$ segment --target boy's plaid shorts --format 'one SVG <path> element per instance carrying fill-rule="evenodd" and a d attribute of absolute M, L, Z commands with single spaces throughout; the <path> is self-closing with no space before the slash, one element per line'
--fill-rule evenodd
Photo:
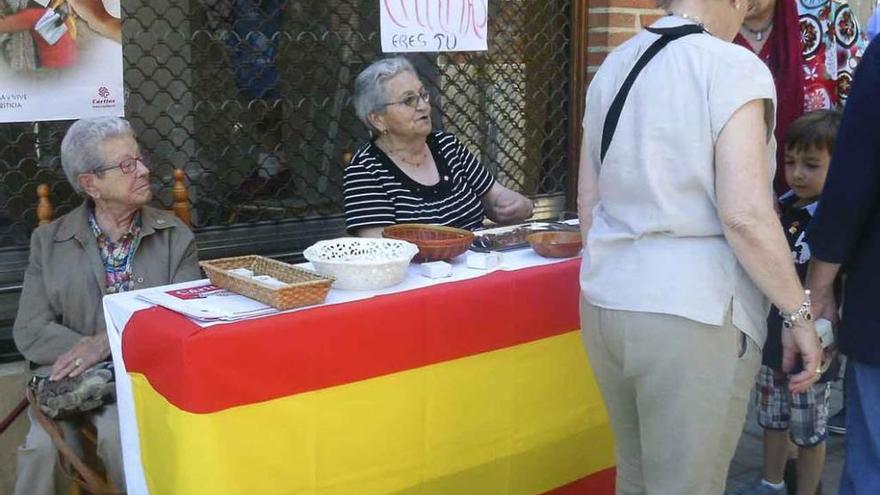
<path fill-rule="evenodd" d="M 792 440 L 797 446 L 808 447 L 814 446 L 825 440 L 827 436 L 826 426 L 828 415 L 830 392 L 830 383 L 817 383 L 807 392 L 791 394 L 788 389 L 788 380 L 784 373 L 762 365 L 757 380 L 756 394 L 759 425 L 766 429 L 779 430 L 790 430 Z"/>

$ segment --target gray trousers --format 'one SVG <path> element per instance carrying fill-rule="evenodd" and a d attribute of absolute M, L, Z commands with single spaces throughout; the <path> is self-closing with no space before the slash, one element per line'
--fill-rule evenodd
<path fill-rule="evenodd" d="M 665 314 L 610 310 L 593 306 L 581 295 L 581 315 L 583 336 L 593 370 L 607 408 L 614 436 L 617 467 L 616 494 L 621 495 L 719 495 L 723 493 L 729 466 L 745 421 L 749 396 L 761 361 L 761 352 L 757 345 L 728 321 L 724 326 L 708 325 L 684 318 Z"/>
<path fill-rule="evenodd" d="M 39 424 L 28 409 L 30 428 L 23 444 L 17 450 L 18 461 L 16 481 L 14 495 L 56 495 L 57 462 L 58 452 L 49 435 Z M 88 420 L 94 425 L 97 432 L 97 452 L 108 472 L 112 484 L 118 489 L 124 489 L 125 484 L 117 409 L 116 404 L 105 406 L 94 413 L 87 415 Z M 81 455 L 82 450 L 77 424 L 66 421 L 58 421 L 66 440 L 77 453 Z"/>

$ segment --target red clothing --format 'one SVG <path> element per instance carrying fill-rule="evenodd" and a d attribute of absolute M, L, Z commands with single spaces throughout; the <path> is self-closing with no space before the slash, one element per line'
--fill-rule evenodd
<path fill-rule="evenodd" d="M 816 110 L 842 107 L 846 100 L 854 71 L 867 44 L 867 40 L 848 4 L 841 0 L 777 0 L 773 21 L 773 27 L 759 56 L 769 67 L 776 83 L 778 96 L 776 136 L 778 141 L 777 170 L 774 185 L 779 196 L 788 189 L 784 179 L 783 161 L 785 136 L 790 124 L 803 113 Z M 751 50 L 751 44 L 738 34 L 734 42 Z"/>
<path fill-rule="evenodd" d="M 3 31 L 8 32 L 31 31 L 31 35 L 35 42 L 37 49 L 39 68 L 62 68 L 72 66 L 77 61 L 77 45 L 68 31 L 53 45 L 48 44 L 42 36 L 32 30 L 37 22 L 44 14 L 46 10 L 41 8 L 27 8 L 8 16 L 0 18 L 0 23 L 3 27 Z"/>

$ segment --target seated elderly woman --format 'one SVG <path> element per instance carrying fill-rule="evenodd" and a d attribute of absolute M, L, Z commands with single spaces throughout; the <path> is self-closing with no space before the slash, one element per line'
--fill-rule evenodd
<path fill-rule="evenodd" d="M 171 213 L 146 206 L 151 198 L 148 163 L 143 157 L 129 122 L 114 116 L 80 120 L 70 127 L 62 142 L 61 161 L 67 180 L 85 199 L 79 207 L 49 224 L 35 229 L 31 239 L 30 258 L 13 332 L 16 345 L 35 373 L 57 380 L 77 376 L 90 367 L 110 357 L 101 299 L 107 294 L 196 279 L 200 276 L 193 233 Z M 53 472 L 56 462 L 56 449 L 46 431 L 31 417 L 31 425 L 24 444 L 18 450 L 18 468 L 15 493 L 21 495 L 47 495 L 55 493 Z M 107 405 L 85 416 L 97 429 L 97 448 L 115 487 L 125 487 L 116 406 Z M 73 423 L 58 421 L 63 430 L 73 432 Z"/>
<path fill-rule="evenodd" d="M 361 236 L 380 236 L 384 227 L 399 223 L 437 224 L 472 230 L 480 227 L 486 216 L 500 224 L 521 221 L 531 216 L 534 207 L 530 200 L 496 182 L 475 156 L 452 134 L 432 129 L 430 97 L 411 64 L 406 59 L 398 57 L 379 60 L 368 67 L 358 77 L 355 84 L 354 104 L 357 115 L 377 137 L 359 149 L 354 155 L 344 174 L 344 193 L 346 226 L 350 233 Z"/>

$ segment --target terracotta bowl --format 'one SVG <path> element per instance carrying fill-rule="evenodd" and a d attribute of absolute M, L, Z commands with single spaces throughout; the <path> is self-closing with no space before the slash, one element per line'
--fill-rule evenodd
<path fill-rule="evenodd" d="M 420 262 L 450 259 L 462 254 L 469 248 L 474 238 L 474 234 L 466 230 L 438 225 L 424 224 L 399 224 L 387 227 L 383 231 L 383 237 L 411 242 L 420 249 L 413 261 Z"/>
<path fill-rule="evenodd" d="M 580 231 L 548 231 L 546 232 L 538 232 L 530 234 L 526 238 L 535 252 L 542 256 L 547 257 L 560 258 L 576 256 L 582 250 L 582 241 Z"/>

